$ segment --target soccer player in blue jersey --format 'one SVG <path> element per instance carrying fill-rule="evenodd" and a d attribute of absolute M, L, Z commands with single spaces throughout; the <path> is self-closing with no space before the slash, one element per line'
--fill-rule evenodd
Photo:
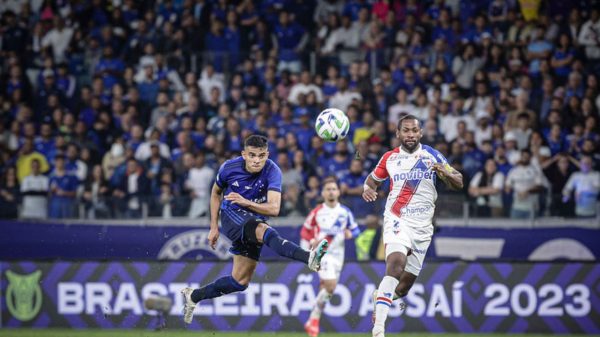
<path fill-rule="evenodd" d="M 199 301 L 222 296 L 231 293 L 246 290 L 258 263 L 262 246 L 266 245 L 282 256 L 305 263 L 314 271 L 319 271 L 320 262 L 327 250 L 328 240 L 321 240 L 312 251 L 307 251 L 290 241 L 283 239 L 274 228 L 267 225 L 268 216 L 278 216 L 280 209 L 282 176 L 279 167 L 269 158 L 267 137 L 252 135 L 245 140 L 242 156 L 226 161 L 219 169 L 211 192 L 210 205 L 211 222 L 208 238 L 210 245 L 214 250 L 219 236 L 219 213 L 221 217 L 221 230 L 232 242 L 230 252 L 234 255 L 232 273 L 198 289 L 186 288 L 182 290 L 184 301 L 184 320 L 187 325 L 191 323 L 195 306 Z"/>

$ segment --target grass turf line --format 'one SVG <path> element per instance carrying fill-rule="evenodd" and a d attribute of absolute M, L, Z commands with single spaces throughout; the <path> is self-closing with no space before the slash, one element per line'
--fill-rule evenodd
<path fill-rule="evenodd" d="M 137 330 L 100 330 L 96 329 L 84 330 L 60 329 L 0 329 L 0 336 L 5 337 L 113 337 L 219 337 L 257 337 L 261 336 L 294 337 L 306 337 L 306 333 L 294 332 L 279 332 L 275 333 L 263 332 L 244 332 L 192 331 L 170 330 L 157 331 Z M 515 337 L 550 337 L 550 334 L 448 334 L 410 333 L 403 333 L 401 334 L 385 334 L 389 337 L 468 337 L 472 336 L 495 337 L 502 337 L 506 336 Z M 351 334 L 339 333 L 321 333 L 318 337 L 361 337 L 370 336 L 370 333 Z M 561 337 L 582 337 L 583 335 L 562 335 L 555 335 Z M 587 337 L 592 336 L 600 337 L 598 335 L 584 335 Z"/>

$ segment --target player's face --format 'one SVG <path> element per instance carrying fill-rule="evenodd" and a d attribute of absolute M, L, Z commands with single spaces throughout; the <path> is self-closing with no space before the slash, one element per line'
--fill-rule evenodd
<path fill-rule="evenodd" d="M 400 141 L 402 146 L 411 153 L 419 144 L 422 136 L 422 132 L 419 121 L 411 119 L 403 121 L 400 128 L 396 134 Z"/>
<path fill-rule="evenodd" d="M 249 146 L 242 151 L 242 155 L 246 163 L 246 170 L 251 173 L 256 173 L 261 171 L 265 165 L 268 158 L 269 153 L 266 148 L 261 148 Z"/>
<path fill-rule="evenodd" d="M 336 183 L 330 182 L 323 187 L 322 192 L 322 196 L 326 201 L 330 202 L 334 202 L 338 201 L 340 195 L 340 191 Z"/>

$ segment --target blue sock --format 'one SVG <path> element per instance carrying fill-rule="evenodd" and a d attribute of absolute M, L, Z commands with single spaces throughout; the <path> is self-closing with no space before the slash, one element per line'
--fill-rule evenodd
<path fill-rule="evenodd" d="M 309 257 L 309 252 L 301 248 L 296 244 L 290 241 L 283 239 L 276 230 L 269 226 L 265 232 L 263 238 L 263 243 L 272 249 L 281 256 L 284 256 L 307 264 Z"/>
<path fill-rule="evenodd" d="M 193 291 L 191 295 L 191 298 L 193 302 L 197 303 L 202 300 L 209 299 L 222 296 L 223 295 L 244 290 L 248 287 L 239 283 L 231 276 L 226 276 L 218 279 L 211 283 Z"/>

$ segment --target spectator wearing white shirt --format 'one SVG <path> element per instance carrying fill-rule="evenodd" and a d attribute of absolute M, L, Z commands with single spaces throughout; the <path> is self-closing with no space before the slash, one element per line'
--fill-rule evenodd
<path fill-rule="evenodd" d="M 205 154 L 202 152 L 197 153 L 195 158 L 194 167 L 189 170 L 188 177 L 185 183 L 185 188 L 189 190 L 192 199 L 188 215 L 191 218 L 196 218 L 207 215 L 209 209 L 210 189 L 211 188 L 215 173 L 213 169 L 205 165 Z"/>
<path fill-rule="evenodd" d="M 138 146 L 135 152 L 135 159 L 139 161 L 144 161 L 151 157 L 151 146 L 155 144 L 159 145 L 160 156 L 164 158 L 170 158 L 170 149 L 168 145 L 164 143 L 160 142 L 160 138 L 161 134 L 157 129 L 152 129 L 150 133 L 149 140 L 144 142 Z"/>
<path fill-rule="evenodd" d="M 469 190 L 468 188 L 469 195 L 476 199 L 476 216 L 485 217 L 503 217 L 503 210 L 502 192 L 505 178 L 502 172 L 498 171 L 495 161 L 492 159 L 488 159 L 485 163 L 484 169 L 476 173 L 470 183 Z"/>
<path fill-rule="evenodd" d="M 225 102 L 225 82 L 223 74 L 216 73 L 214 68 L 212 64 L 207 64 L 203 70 L 200 78 L 197 83 L 201 91 L 202 99 L 204 102 L 208 102 L 210 100 L 211 90 L 215 87 L 219 89 L 220 96 L 219 97 L 219 102 Z"/>
<path fill-rule="evenodd" d="M 592 170 L 593 163 L 591 157 L 587 156 L 583 156 L 580 161 L 580 171 L 572 173 L 567 182 L 563 190 L 563 202 L 567 202 L 571 197 L 573 190 L 575 194 L 575 214 L 579 217 L 595 217 L 597 214 L 597 202 L 600 191 L 600 172 Z"/>
<path fill-rule="evenodd" d="M 401 116 L 407 114 L 411 114 L 415 108 L 413 104 L 409 102 L 408 98 L 408 94 L 405 88 L 399 88 L 396 93 L 396 98 L 397 102 L 390 107 L 388 113 L 388 131 L 396 130 L 398 122 Z"/>
<path fill-rule="evenodd" d="M 517 148 L 517 139 L 515 134 L 511 130 L 504 135 L 504 142 L 506 150 L 506 157 L 511 165 L 516 166 L 520 160 L 521 155 Z"/>
<path fill-rule="evenodd" d="M 597 7 L 591 10 L 590 19 L 582 25 L 578 38 L 579 45 L 585 47 L 585 53 L 587 60 L 593 67 L 597 68 L 600 63 L 600 13 Z"/>
<path fill-rule="evenodd" d="M 513 198 L 510 216 L 516 219 L 527 219 L 533 217 L 538 206 L 538 197 L 537 193 L 541 192 L 542 188 L 542 177 L 539 170 L 534 167 L 531 163 L 531 152 L 526 149 L 521 151 L 521 157 L 518 165 L 512 168 L 509 172 L 506 179 L 505 188 L 506 193 L 512 193 Z"/>
<path fill-rule="evenodd" d="M 42 45 L 44 48 L 51 47 L 55 63 L 66 61 L 65 53 L 70 43 L 74 33 L 74 30 L 70 27 L 65 27 L 63 19 L 55 15 L 54 22 L 54 28 L 49 31 L 42 39 Z"/>
<path fill-rule="evenodd" d="M 354 100 L 362 101 L 362 96 L 360 93 L 348 90 L 348 80 L 344 77 L 340 77 L 338 80 L 338 90 L 331 98 L 329 103 L 329 107 L 339 109 L 343 111 L 347 111 L 348 106 L 353 103 Z"/>
<path fill-rule="evenodd" d="M 492 133 L 493 127 L 490 122 L 491 122 L 489 115 L 485 112 L 479 112 L 476 117 L 477 121 L 477 125 L 474 131 L 475 142 L 478 148 L 481 148 L 484 141 L 491 141 L 493 136 Z"/>
<path fill-rule="evenodd" d="M 517 117 L 517 124 L 515 128 L 509 128 L 505 130 L 512 132 L 515 136 L 517 143 L 517 149 L 521 150 L 529 147 L 529 140 L 531 135 L 533 131 L 530 127 L 531 124 L 529 115 L 525 112 L 521 112 Z"/>
<path fill-rule="evenodd" d="M 350 17 L 344 14 L 341 19 L 342 26 L 333 31 L 325 41 L 325 44 L 321 50 L 321 54 L 324 56 L 335 55 L 335 54 L 339 55 L 340 63 L 345 66 L 349 66 L 354 61 L 358 60 L 360 56 L 360 52 L 359 50 L 361 38 L 360 27 L 357 25 L 353 25 Z"/>
<path fill-rule="evenodd" d="M 25 177 L 20 187 L 20 189 L 23 201 L 21 213 L 21 218 L 32 218 L 43 219 L 47 218 L 47 197 L 49 189 L 49 178 L 41 173 L 41 168 L 39 160 L 33 159 L 31 162 L 31 174 Z"/>
<path fill-rule="evenodd" d="M 314 92 L 316 96 L 317 103 L 323 103 L 323 94 L 321 88 L 311 82 L 311 77 L 310 72 L 305 70 L 301 72 L 300 78 L 300 82 L 295 84 L 291 89 L 288 99 L 289 102 L 296 105 L 299 103 L 299 96 L 303 95 L 307 96 L 310 92 Z"/>

